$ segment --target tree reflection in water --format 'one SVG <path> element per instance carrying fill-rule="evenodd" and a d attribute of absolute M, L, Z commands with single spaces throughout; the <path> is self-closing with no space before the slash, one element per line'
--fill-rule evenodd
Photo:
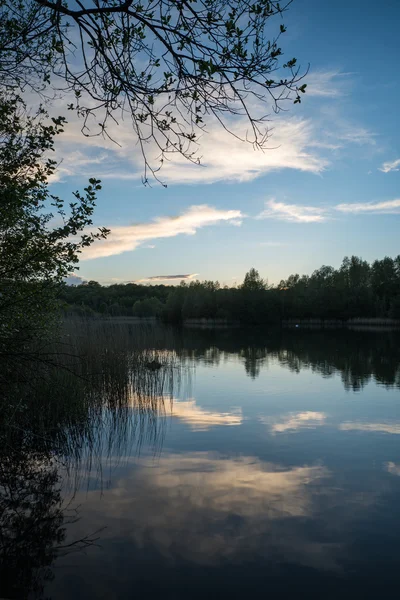
<path fill-rule="evenodd" d="M 41 453 L 17 451 L 2 452 L 0 471 L 0 591 L 2 597 L 20 600 L 29 597 L 41 597 L 45 583 L 52 579 L 52 564 L 60 554 L 78 550 L 88 547 L 96 542 L 96 534 L 65 544 L 66 526 L 78 518 L 78 511 L 63 502 L 60 490 L 58 470 L 53 461 Z"/>
<path fill-rule="evenodd" d="M 274 360 L 294 373 L 308 368 L 324 377 L 331 377 L 336 374 L 340 374 L 345 389 L 357 391 L 363 388 L 371 379 L 382 385 L 400 388 L 400 330 L 358 331 L 344 329 L 336 330 L 254 330 L 228 329 L 224 331 L 218 330 L 191 330 L 183 329 L 177 341 L 177 348 L 180 344 L 182 355 L 189 356 L 196 361 L 217 364 L 229 357 L 235 357 L 242 362 L 247 375 L 254 379 L 260 375 L 261 370 Z"/>

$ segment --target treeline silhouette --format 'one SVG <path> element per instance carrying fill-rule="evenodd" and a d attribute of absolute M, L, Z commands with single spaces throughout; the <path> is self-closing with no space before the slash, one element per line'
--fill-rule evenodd
<path fill-rule="evenodd" d="M 113 285 L 105 287 L 94 281 L 75 286 L 63 286 L 58 297 L 65 314 L 149 317 L 157 317 L 167 322 L 176 323 L 192 319 L 218 319 L 243 323 L 268 323 L 291 319 L 348 320 L 358 318 L 400 318 L 400 255 L 395 258 L 386 257 L 371 264 L 359 257 L 345 257 L 338 269 L 324 265 L 309 276 L 294 274 L 271 287 L 255 269 L 250 269 L 241 285 L 237 287 L 220 286 L 219 282 L 207 281 L 182 281 L 180 285 L 141 285 L 133 283 Z"/>

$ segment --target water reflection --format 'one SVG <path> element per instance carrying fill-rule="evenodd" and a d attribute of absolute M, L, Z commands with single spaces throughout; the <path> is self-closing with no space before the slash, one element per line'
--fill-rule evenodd
<path fill-rule="evenodd" d="M 325 425 L 327 418 L 326 413 L 311 411 L 304 411 L 306 412 L 290 413 L 283 416 L 279 419 L 267 417 L 261 417 L 260 421 L 268 425 L 272 433 L 293 432 L 302 429 L 313 429 L 319 426 Z"/>
<path fill-rule="evenodd" d="M 183 454 L 167 454 L 155 462 L 149 461 L 116 481 L 111 493 L 103 497 L 101 513 L 107 516 L 107 529 L 103 538 L 112 542 L 116 528 L 121 532 L 118 542 L 130 547 L 128 554 L 133 553 L 132 568 L 138 549 L 150 550 L 171 565 L 181 561 L 189 561 L 193 564 L 218 566 L 227 560 L 240 563 L 256 555 L 280 551 L 302 562 L 312 564 L 326 560 L 319 552 L 323 550 L 323 544 L 310 542 L 305 555 L 301 537 L 302 525 L 299 520 L 297 529 L 294 520 L 312 518 L 315 508 L 315 499 L 321 494 L 326 494 L 325 481 L 330 472 L 323 466 L 311 466 L 287 467 L 258 460 L 254 457 L 244 456 L 234 459 L 204 452 L 194 452 Z M 95 514 L 99 496 L 94 491 L 86 499 L 86 510 Z"/>
<path fill-rule="evenodd" d="M 190 399 L 186 401 L 174 400 L 172 408 L 172 416 L 179 419 L 188 425 L 192 430 L 199 431 L 206 431 L 215 426 L 239 426 L 242 422 L 242 412 L 240 407 L 233 412 L 220 412 L 207 410 L 196 405 L 196 399 Z"/>
<path fill-rule="evenodd" d="M 63 526 L 63 515 L 60 507 L 62 502 L 59 490 L 55 489 L 58 477 L 57 470 L 44 464 L 39 464 L 35 460 L 11 454 L 2 457 L 0 475 L 0 579 L 1 595 L 8 598 L 26 598 L 29 592 L 41 594 L 46 580 L 51 576 L 50 567 L 55 559 L 56 553 L 55 547 L 63 541 L 65 530 Z"/>
<path fill-rule="evenodd" d="M 42 598 L 44 589 L 53 576 L 54 562 L 64 556 L 94 546 L 102 525 L 94 531 L 86 521 L 79 533 L 68 534 L 73 526 L 80 527 L 77 494 L 94 482 L 96 488 L 102 489 L 105 482 L 104 465 L 116 467 L 126 458 L 139 453 L 144 442 L 156 453 L 161 449 L 164 431 L 166 405 L 180 385 L 182 370 L 171 352 L 144 351 L 136 346 L 123 330 L 111 332 L 86 324 L 87 328 L 79 328 L 74 336 L 70 336 L 67 347 L 68 352 L 55 354 L 55 359 L 36 366 L 36 371 L 29 367 L 26 378 L 9 385 L 0 401 L 2 416 L 0 424 L 0 597 L 10 599 Z M 153 372 L 145 365 L 156 356 L 161 366 Z"/>
<path fill-rule="evenodd" d="M 361 422 L 354 421 L 352 422 L 344 422 L 339 425 L 339 429 L 345 431 L 351 431 L 374 432 L 392 434 L 400 434 L 400 422 L 385 423 L 381 423 Z"/>
<path fill-rule="evenodd" d="M 321 593 L 321 581 L 333 598 L 343 589 L 354 594 L 361 585 L 365 597 L 373 579 L 395 580 L 399 562 L 395 540 L 400 534 L 400 468 L 398 458 L 398 400 L 400 347 L 398 333 L 310 332 L 217 332 L 154 329 L 149 333 L 125 326 L 91 324 L 72 341 L 83 361 L 53 372 L 38 397 L 26 397 L 11 408 L 4 405 L 5 419 L 0 428 L 1 467 L 0 476 L 0 598 L 50 597 L 55 600 L 104 597 L 127 598 L 134 592 L 157 598 L 203 597 L 211 591 L 224 596 L 263 593 L 266 588 L 284 595 L 296 592 L 300 583 Z M 154 359 L 161 364 L 156 371 L 145 366 Z M 80 504 L 80 520 L 69 510 Z M 72 549 L 89 549 L 84 555 L 68 553 Z M 92 545 L 100 530 L 99 548 Z"/>
<path fill-rule="evenodd" d="M 278 361 L 280 365 L 296 373 L 306 369 L 329 378 L 339 373 L 345 389 L 360 390 L 369 382 L 373 380 L 380 384 L 400 388 L 400 331 L 383 331 L 377 332 L 363 331 L 336 330 L 327 332 L 321 331 L 253 331 L 229 330 L 220 332 L 190 329 L 190 331 L 183 330 L 175 340 L 175 346 L 182 355 L 189 356 L 199 362 L 203 361 L 217 365 L 234 356 L 243 364 L 246 374 L 255 379 L 260 375 L 261 369 L 266 368 L 274 361 Z"/>
<path fill-rule="evenodd" d="M 397 464 L 393 462 L 388 462 L 386 465 L 386 470 L 390 473 L 397 476 L 400 476 L 400 464 Z"/>
<path fill-rule="evenodd" d="M 387 582 L 395 583 L 398 560 L 395 541 L 399 530 L 399 512 L 394 503 L 399 493 L 392 465 L 371 477 L 361 478 L 359 472 L 346 470 L 341 474 L 321 464 L 291 466 L 261 460 L 253 455 L 230 458 L 217 452 L 167 453 L 155 463 L 152 459 L 133 466 L 115 480 L 113 488 L 100 499 L 93 491 L 84 497 L 86 517 L 93 527 L 106 523 L 101 550 L 94 560 L 84 562 L 89 575 L 80 580 L 79 585 L 84 584 L 85 597 L 96 598 L 100 595 L 123 598 L 128 596 L 133 586 L 138 593 L 146 593 L 155 598 L 163 593 L 172 598 L 186 598 L 188 588 L 191 597 L 200 598 L 206 593 L 237 597 L 246 591 L 252 595 L 261 592 L 267 586 L 283 594 L 294 591 L 301 581 L 308 589 L 317 588 L 316 579 L 324 586 L 329 585 L 326 595 L 333 598 L 339 590 L 369 597 L 369 587 L 381 572 Z M 70 585 L 78 569 L 78 562 L 61 561 L 54 590 L 57 598 L 68 598 L 76 587 Z M 385 509 L 392 508 L 389 533 Z"/>
<path fill-rule="evenodd" d="M 59 473 L 57 467 L 52 460 L 41 453 L 10 450 L 1 454 L 0 484 L 0 596 L 9 599 L 41 598 L 46 583 L 53 578 L 52 566 L 57 558 L 79 550 L 86 549 L 96 543 L 97 537 L 95 533 L 72 539 L 66 544 L 66 528 L 79 520 L 79 510 L 74 502 L 66 502 L 61 494 Z"/>
<path fill-rule="evenodd" d="M 146 349 L 147 357 L 142 360 L 151 360 L 156 355 L 164 364 L 177 367 L 183 364 L 204 364 L 218 366 L 234 359 L 244 366 L 246 374 L 253 379 L 259 377 L 262 370 L 276 363 L 292 372 L 299 373 L 305 369 L 329 379 L 339 373 L 346 390 L 361 390 L 370 380 L 389 387 L 400 387 L 400 331 L 356 331 L 343 329 L 327 331 L 285 330 L 198 329 L 194 328 L 140 327 L 127 324 L 117 326 L 110 323 L 101 323 L 96 325 L 86 325 L 81 338 L 91 340 L 87 354 L 91 356 L 89 371 L 98 361 L 98 357 L 103 356 L 101 367 L 111 374 L 111 383 L 119 368 L 121 375 L 120 382 L 128 383 L 127 374 L 138 361 L 137 350 Z M 140 375 L 136 377 L 135 386 L 152 384 L 143 380 L 143 370 L 139 370 Z M 176 379 L 172 368 L 165 371 L 165 378 Z M 115 383 L 114 388 L 108 391 L 115 394 Z"/>

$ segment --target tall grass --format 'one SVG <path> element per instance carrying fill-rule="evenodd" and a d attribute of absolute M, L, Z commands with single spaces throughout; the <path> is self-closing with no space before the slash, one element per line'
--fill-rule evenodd
<path fill-rule="evenodd" d="M 3 404 L 3 421 L 0 427 L 0 440 L 8 447 L 31 448 L 58 458 L 68 468 L 90 471 L 100 468 L 101 460 L 105 457 L 126 456 L 139 451 L 145 442 L 157 453 L 162 444 L 165 430 L 165 418 L 170 404 L 182 385 L 190 385 L 190 360 L 171 349 L 171 331 L 153 326 L 129 325 L 125 323 L 79 319 L 68 319 L 63 323 L 61 339 L 41 355 L 41 361 L 28 369 L 23 377 L 14 382 L 13 393 Z M 149 368 L 154 361 L 158 368 Z M 92 464 L 96 456 L 97 464 Z"/>

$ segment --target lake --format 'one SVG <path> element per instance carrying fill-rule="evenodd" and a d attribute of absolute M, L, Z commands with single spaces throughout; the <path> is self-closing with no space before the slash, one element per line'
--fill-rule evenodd
<path fill-rule="evenodd" d="M 57 444 L 53 440 L 48 462 L 35 458 L 29 471 L 46 492 L 36 500 L 42 507 L 33 526 L 35 551 L 26 563 L 10 575 L 9 590 L 12 577 L 29 582 L 31 596 L 56 600 L 148 598 L 263 597 L 269 594 L 290 597 L 304 590 L 303 594 L 327 598 L 386 595 L 398 581 L 400 561 L 400 331 L 302 330 L 274 331 L 181 329 L 152 334 L 152 351 L 160 364 L 151 367 L 151 358 L 145 358 L 140 381 L 132 372 L 130 341 L 137 337 L 135 328 L 123 324 L 125 343 L 108 350 L 106 341 L 97 347 L 101 359 L 95 370 L 101 384 L 85 411 L 73 425 L 58 418 Z M 39 557 L 52 547 L 47 563 Z M 55 489 L 55 501 L 42 502 Z"/>

